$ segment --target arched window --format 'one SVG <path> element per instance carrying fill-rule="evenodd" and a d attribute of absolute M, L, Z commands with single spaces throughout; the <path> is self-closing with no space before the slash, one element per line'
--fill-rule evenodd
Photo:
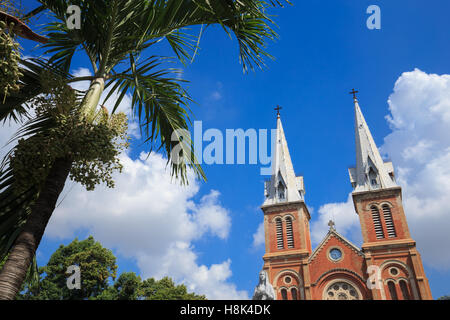
<path fill-rule="evenodd" d="M 287 294 L 287 290 L 285 289 L 281 289 L 281 294 L 282 300 L 288 300 Z"/>
<path fill-rule="evenodd" d="M 410 296 L 409 293 L 408 286 L 405 280 L 400 280 L 399 283 L 402 294 L 404 300 L 410 300 Z"/>
<path fill-rule="evenodd" d="M 277 248 L 280 249 L 284 249 L 283 231 L 282 228 L 282 222 L 281 218 L 277 218 L 276 221 L 276 228 L 277 244 Z"/>
<path fill-rule="evenodd" d="M 292 288 L 291 291 L 292 300 L 298 300 L 297 290 L 296 288 Z"/>
<path fill-rule="evenodd" d="M 385 222 L 386 228 L 388 235 L 388 237 L 396 237 L 396 233 L 395 228 L 393 221 L 392 215 L 390 207 L 386 204 L 385 203 L 382 207 L 384 220 Z"/>
<path fill-rule="evenodd" d="M 372 217 L 373 220 L 376 237 L 377 239 L 381 239 L 384 238 L 384 234 L 382 226 L 379 211 L 378 209 L 375 205 L 371 207 Z"/>
<path fill-rule="evenodd" d="M 398 300 L 397 291 L 396 293 L 395 283 L 393 281 L 389 281 L 388 283 L 388 287 L 390 294 L 392 300 Z"/>
<path fill-rule="evenodd" d="M 291 217 L 287 217 L 286 220 L 286 226 L 287 244 L 288 248 L 294 248 L 293 228 L 292 225 L 292 219 Z"/>

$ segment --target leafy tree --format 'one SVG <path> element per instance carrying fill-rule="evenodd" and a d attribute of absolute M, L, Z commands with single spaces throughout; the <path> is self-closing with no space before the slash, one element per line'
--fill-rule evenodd
<path fill-rule="evenodd" d="M 185 285 L 176 285 L 171 278 L 165 277 L 160 280 L 156 280 L 152 278 L 142 281 L 140 277 L 133 272 L 125 272 L 120 275 L 113 285 L 104 290 L 96 299 L 103 300 L 202 300 L 206 299 L 204 295 L 198 295 L 194 293 L 188 293 Z"/>
<path fill-rule="evenodd" d="M 101 300 L 135 300 L 139 299 L 140 295 L 140 287 L 142 282 L 140 276 L 138 276 L 133 272 L 123 272 L 118 278 L 112 286 L 110 286 L 99 295 L 96 299 Z"/>
<path fill-rule="evenodd" d="M 263 66 L 265 57 L 271 56 L 264 51 L 265 41 L 277 36 L 270 26 L 272 22 L 266 12 L 267 8 L 281 5 L 281 1 L 251 0 L 72 0 L 70 4 L 81 7 L 81 29 L 70 30 L 66 23 L 68 2 L 64 0 L 40 0 L 41 6 L 24 16 L 29 17 L 42 11 L 48 11 L 55 18 L 46 26 L 45 54 L 51 57 L 47 60 L 21 60 L 19 91 L 9 93 L 0 109 L 0 119 L 24 120 L 40 95 L 44 93 L 50 99 L 43 104 L 52 105 L 69 98 L 71 108 L 55 107 L 56 111 L 62 110 L 61 114 L 46 109 L 20 131 L 23 139 L 4 162 L 0 174 L 0 261 L 10 252 L 0 274 L 0 299 L 13 299 L 19 290 L 68 176 L 84 184 L 90 189 L 108 174 L 98 168 L 111 169 L 111 163 L 115 163 L 114 149 L 109 149 L 105 139 L 115 132 L 105 122 L 108 118 L 99 104 L 101 95 L 106 88 L 111 88 L 110 94 L 117 92 L 119 98 L 115 102 L 113 113 L 128 92 L 132 97 L 132 112 L 137 116 L 149 147 L 166 152 L 173 176 L 185 183 L 187 167 L 191 167 L 197 176 L 204 179 L 204 173 L 194 157 L 178 159 L 180 155 L 192 154 L 192 141 L 180 135 L 179 130 L 187 130 L 189 123 L 189 96 L 172 68 L 164 67 L 168 57 L 148 56 L 148 50 L 164 40 L 168 43 L 180 62 L 192 61 L 198 46 L 201 34 L 197 37 L 192 34 L 191 26 L 208 26 L 219 23 L 227 33 L 234 35 L 239 45 L 239 56 L 245 70 Z M 75 77 L 70 74 L 73 56 L 84 53 L 88 57 L 93 76 Z M 67 89 L 68 84 L 86 80 L 91 81 L 89 89 L 76 95 Z M 32 163 L 39 168 L 33 172 L 34 181 L 23 184 L 21 173 L 28 168 L 27 163 Z M 95 152 L 98 137 L 108 158 L 103 159 L 104 152 Z M 79 146 L 87 141 L 93 151 L 80 150 Z M 44 79 L 54 79 L 55 85 L 45 85 Z M 30 148 L 42 149 L 42 152 L 30 153 Z M 96 134 L 88 135 L 89 130 L 95 130 Z"/>
<path fill-rule="evenodd" d="M 109 279 L 115 279 L 117 269 L 116 258 L 110 250 L 105 248 L 91 236 L 86 239 L 81 241 L 76 239 L 66 246 L 62 245 L 53 253 L 46 266 L 39 268 L 41 278 L 38 284 L 33 286 L 26 291 L 23 296 L 24 299 L 49 299 L 53 300 L 80 299 L 87 299 L 95 297 L 102 293 L 109 285 Z M 70 275 L 66 273 L 67 268 L 72 265 L 80 267 L 81 289 L 68 289 L 67 284 L 67 279 Z"/>
<path fill-rule="evenodd" d="M 30 300 L 66 300 L 70 299 L 111 300 L 194 300 L 205 299 L 204 295 L 197 295 L 193 293 L 188 293 L 185 285 L 176 285 L 168 276 L 158 281 L 152 278 L 142 281 L 141 277 L 132 272 L 123 272 L 111 285 L 110 282 L 116 278 L 116 258 L 110 250 L 105 248 L 91 236 L 81 241 L 76 239 L 66 246 L 62 245 L 53 253 L 46 266 L 39 268 L 39 282 L 27 282 L 21 293 L 15 298 Z M 70 275 L 66 273 L 67 268 L 72 265 L 80 266 L 81 289 L 68 289 L 67 280 Z"/>
<path fill-rule="evenodd" d="M 147 300 L 202 300 L 206 299 L 204 295 L 197 295 L 193 293 L 188 293 L 185 285 L 175 285 L 172 279 L 167 277 L 165 277 L 160 280 L 155 280 L 151 278 L 144 281 L 141 286 L 142 296 Z"/>
<path fill-rule="evenodd" d="M 445 295 L 440 297 L 436 300 L 450 300 L 450 295 Z"/>

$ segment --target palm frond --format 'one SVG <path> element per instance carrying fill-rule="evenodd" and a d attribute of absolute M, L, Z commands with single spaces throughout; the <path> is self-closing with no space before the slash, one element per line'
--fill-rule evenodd
<path fill-rule="evenodd" d="M 177 30 L 172 33 L 165 36 L 166 39 L 170 45 L 175 54 L 182 64 L 186 65 L 187 62 L 192 59 L 192 54 L 198 47 L 199 39 L 201 35 L 199 33 L 198 38 L 186 32 L 179 30 Z"/>
<path fill-rule="evenodd" d="M 81 46 L 82 42 L 81 38 L 77 35 L 77 30 L 69 30 L 66 23 L 58 22 L 54 22 L 48 24 L 45 29 L 48 33 L 47 34 L 49 40 L 46 45 L 42 46 L 45 48 L 50 48 L 44 54 L 51 54 L 51 57 L 48 62 L 57 66 L 66 72 L 69 72 L 71 64 L 71 61 L 75 53 L 79 46 Z"/>
<path fill-rule="evenodd" d="M 6 22 L 8 26 L 12 23 L 14 24 L 14 32 L 21 37 L 30 40 L 42 43 L 46 43 L 48 39 L 34 32 L 28 27 L 25 23 L 15 16 L 1 10 L 2 9 L 0 6 L 0 21 L 4 21 Z"/>
<path fill-rule="evenodd" d="M 239 44 L 239 56 L 245 70 L 264 67 L 264 59 L 271 56 L 264 50 L 266 39 L 274 39 L 277 35 L 272 28 L 273 22 L 266 12 L 268 8 L 281 6 L 289 1 L 265 0 L 149 0 L 145 1 L 121 0 L 99 0 L 95 1 L 81 0 L 74 0 L 69 4 L 79 6 L 81 10 L 81 30 L 69 30 L 66 24 L 68 2 L 63 0 L 40 0 L 58 19 L 47 27 L 49 42 L 45 45 L 46 53 L 51 55 L 49 62 L 66 73 L 70 66 L 72 57 L 79 48 L 84 48 L 91 61 L 96 75 L 110 80 L 107 86 L 112 86 L 110 93 L 118 91 L 120 96 L 116 102 L 116 108 L 129 91 L 132 96 L 132 107 L 138 117 L 148 142 L 153 146 L 157 139 L 159 144 L 158 149 L 164 149 L 168 155 L 176 143 L 170 142 L 174 130 L 187 129 L 189 124 L 188 104 L 191 100 L 178 79 L 171 78 L 172 69 L 155 70 L 162 60 L 151 58 L 136 66 L 136 62 L 142 51 L 164 39 L 168 42 L 178 59 L 183 62 L 192 58 L 193 53 L 198 49 L 200 35 L 191 35 L 189 27 L 199 25 L 207 27 L 213 24 L 220 24 L 229 35 L 234 34 Z M 115 68 L 124 61 L 130 67 L 124 72 L 115 73 Z M 191 164 L 198 175 L 203 176 L 199 166 L 193 162 Z M 174 173 L 184 175 L 181 167 L 173 166 Z"/>
<path fill-rule="evenodd" d="M 15 190 L 15 178 L 11 168 L 9 167 L 0 173 L 0 254 L 0 262 L 5 258 L 18 235 L 22 229 L 30 212 L 30 206 L 37 197 L 39 191 L 33 187 L 25 191 L 18 194 Z"/>
<path fill-rule="evenodd" d="M 205 25 L 220 24 L 227 33 L 235 35 L 239 45 L 239 55 L 245 71 L 257 67 L 261 69 L 264 65 L 264 58 L 271 57 L 265 50 L 265 41 L 275 39 L 277 35 L 270 25 L 274 24 L 266 10 L 271 7 L 280 7 L 284 4 L 289 4 L 289 1 L 280 1 L 244 0 L 235 1 L 229 0 L 201 0 L 187 1 L 179 0 L 159 1 L 149 1 L 143 18 L 143 25 L 150 25 L 145 37 L 149 40 L 154 38 L 170 36 L 173 31 L 196 25 Z M 190 46 L 185 46 L 188 50 Z"/>
<path fill-rule="evenodd" d="M 53 76 L 65 79 L 69 81 L 73 79 L 71 75 L 55 65 L 43 59 L 30 58 L 20 60 L 21 65 L 20 70 L 23 75 L 20 79 L 20 90 L 16 92 L 11 93 L 11 95 L 7 96 L 4 102 L 0 101 L 0 121 L 12 120 L 18 122 L 20 122 L 28 118 L 29 114 L 29 109 L 27 104 L 30 100 L 43 93 L 43 88 L 41 82 L 41 75 L 45 72 Z"/>
<path fill-rule="evenodd" d="M 0 261 L 4 261 L 11 249 L 13 244 L 23 228 L 31 211 L 31 207 L 38 196 L 40 191 L 38 185 L 33 185 L 24 190 L 19 191 L 17 188 L 16 177 L 11 166 L 11 157 L 14 151 L 13 147 L 6 155 L 3 160 L 0 167 Z M 27 139 L 39 135 L 41 136 L 53 128 L 55 124 L 52 118 L 48 116 L 38 116 L 26 122 L 16 133 L 10 141 L 22 138 Z M 28 273 L 28 280 L 35 280 L 37 275 L 37 268 L 35 260 Z"/>
<path fill-rule="evenodd" d="M 277 35 L 272 27 L 274 23 L 266 12 L 269 7 L 280 7 L 290 2 L 283 0 L 241 0 L 237 1 L 227 0 L 149 0 L 145 1 L 119 0 L 101 1 L 73 0 L 70 4 L 79 6 L 81 10 L 81 30 L 69 30 L 66 25 L 68 15 L 66 11 L 69 4 L 65 0 L 41 0 L 40 2 L 52 11 L 59 20 L 48 28 L 49 43 L 45 47 L 49 49 L 48 53 L 57 52 L 49 60 L 66 65 L 70 60 L 77 47 L 82 46 L 94 64 L 108 73 L 120 62 L 125 60 L 130 53 L 136 54 L 163 39 L 167 40 L 178 58 L 183 62 L 191 57 L 197 48 L 199 34 L 191 34 L 188 27 L 199 25 L 208 26 L 214 24 L 220 24 L 227 33 L 235 35 L 239 45 L 239 56 L 245 70 L 264 67 L 264 58 L 271 57 L 265 50 L 266 40 L 275 39 Z"/>
<path fill-rule="evenodd" d="M 16 239 L 21 232 L 30 212 L 31 212 L 30 207 L 37 197 L 38 193 L 36 188 L 33 187 L 19 194 L 15 193 L 14 186 L 15 179 L 11 168 L 7 168 L 6 170 L 2 170 L 0 174 L 0 267 L 6 259 Z M 36 257 L 34 257 L 33 262 L 30 266 L 27 276 L 26 283 L 36 283 L 38 277 L 38 273 L 36 261 Z"/>
<path fill-rule="evenodd" d="M 181 148 L 184 155 L 189 155 L 187 166 L 194 170 L 197 177 L 205 179 L 204 173 L 193 155 L 193 143 L 185 133 L 181 142 L 178 133 L 188 131 L 190 122 L 189 117 L 190 110 L 188 104 L 192 100 L 180 83 L 186 82 L 172 77 L 179 70 L 173 69 L 157 69 L 167 58 L 153 56 L 136 65 L 134 58 L 130 56 L 131 69 L 114 75 L 105 87 L 112 87 L 104 102 L 105 103 L 114 92 L 119 92 L 119 96 L 114 105 L 113 112 L 117 109 L 126 93 L 131 91 L 133 113 L 136 114 L 146 137 L 146 141 L 151 145 L 150 149 L 163 150 L 169 158 L 173 175 L 177 178 L 181 178 L 182 183 L 186 183 L 186 162 L 178 163 L 171 156 L 172 152 L 177 146 Z"/>

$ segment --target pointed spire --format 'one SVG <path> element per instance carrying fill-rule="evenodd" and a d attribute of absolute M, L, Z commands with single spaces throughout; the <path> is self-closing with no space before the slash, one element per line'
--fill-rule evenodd
<path fill-rule="evenodd" d="M 394 179 L 394 175 L 392 163 L 383 161 L 366 122 L 359 106 L 358 100 L 355 95 L 356 91 L 352 90 L 355 112 L 355 127 L 356 149 L 356 168 L 349 168 L 350 179 L 355 192 L 388 188 L 397 186 Z"/>
<path fill-rule="evenodd" d="M 278 108 L 277 117 L 277 124 L 275 145 L 272 152 L 272 172 L 271 179 L 265 183 L 265 194 L 266 198 L 263 205 L 267 205 L 285 202 L 299 201 L 303 200 L 304 191 L 303 180 L 303 176 L 296 177 L 294 171 L 285 136 L 281 121 L 281 120 Z"/>

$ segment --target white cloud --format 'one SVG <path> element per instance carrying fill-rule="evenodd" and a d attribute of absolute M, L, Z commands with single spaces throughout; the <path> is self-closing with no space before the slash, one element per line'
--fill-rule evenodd
<path fill-rule="evenodd" d="M 216 236 L 222 239 L 227 239 L 231 226 L 230 214 L 219 202 L 220 193 L 213 189 L 196 203 L 192 199 L 199 191 L 199 186 L 193 174 L 189 173 L 190 185 L 183 187 L 172 180 L 166 169 L 167 160 L 160 155 L 154 153 L 148 157 L 142 153 L 139 159 L 134 160 L 125 154 L 121 154 L 121 162 L 124 166 L 123 173 L 115 173 L 116 188 L 110 189 L 99 185 L 95 191 L 87 192 L 83 187 L 68 180 L 60 199 L 64 199 L 55 211 L 46 230 L 45 236 L 51 238 L 72 239 L 78 230 L 86 230 L 107 247 L 114 248 L 121 255 L 135 260 L 144 278 L 170 276 L 177 282 L 184 282 L 190 290 L 200 294 L 205 294 L 210 299 L 248 299 L 248 292 L 239 290 L 228 280 L 232 276 L 230 259 L 209 266 L 198 264 L 193 241 L 208 236 Z M 4 146 L 20 126 L 13 122 L 7 122 L 0 127 L 0 153 L 1 159 L 14 144 Z M 130 111 L 131 97 L 126 94 L 117 111 L 124 111 L 132 120 Z M 130 121 L 129 134 L 139 137 L 138 126 L 135 121 Z M 89 69 L 82 68 L 74 72 L 75 76 L 91 76 Z M 88 81 L 73 84 L 75 89 L 86 90 L 89 85 Z M 118 96 L 114 93 L 106 104 L 109 112 Z M 100 103 L 109 91 L 105 90 Z M 42 254 L 40 249 L 37 254 Z"/>
<path fill-rule="evenodd" d="M 361 242 L 362 238 L 359 226 L 359 219 L 354 209 L 351 194 L 349 194 L 346 202 L 338 203 L 329 203 L 321 206 L 318 211 L 318 219 L 311 222 L 311 238 L 312 242 L 318 244 L 323 238 L 329 230 L 328 222 L 333 219 L 336 228 L 339 233 L 348 235 L 355 243 Z"/>
<path fill-rule="evenodd" d="M 212 190 L 210 194 L 203 196 L 200 201 L 200 205 L 195 207 L 196 214 L 195 215 L 195 222 L 200 230 L 202 232 L 198 233 L 201 234 L 208 230 L 222 239 L 225 239 L 228 235 L 229 230 L 231 226 L 231 220 L 229 216 L 227 211 L 218 203 L 218 198 L 220 194 L 217 190 Z"/>
<path fill-rule="evenodd" d="M 411 72 L 404 72 L 396 82 L 393 93 L 388 100 L 391 115 L 387 117 L 393 132 L 385 138 L 385 143 L 380 149 L 391 156 L 397 169 L 398 179 L 403 188 L 404 204 L 410 230 L 426 263 L 440 269 L 450 269 L 450 251 L 441 249 L 450 245 L 450 213 L 447 208 L 450 194 L 450 75 L 428 74 L 417 69 Z"/>
<path fill-rule="evenodd" d="M 141 154 L 140 159 L 133 160 L 126 155 L 120 156 L 124 167 L 123 173 L 115 175 L 116 186 L 113 190 L 99 185 L 94 192 L 87 192 L 79 185 L 75 185 L 61 205 L 56 209 L 46 230 L 46 236 L 53 238 L 73 238 L 77 230 L 86 229 L 98 240 L 107 247 L 114 248 L 120 254 L 136 261 L 143 277 L 160 277 L 167 275 L 177 281 L 183 281 L 189 288 L 197 293 L 206 294 L 209 299 L 243 299 L 248 298 L 247 292 L 237 290 L 235 285 L 227 281 L 231 275 L 230 260 L 208 266 L 198 264 L 193 241 L 202 237 L 217 236 L 222 239 L 227 239 L 231 225 L 230 213 L 219 204 L 219 191 L 213 190 L 195 203 L 192 199 L 199 191 L 199 185 L 195 180 L 193 174 L 189 174 L 190 185 L 183 186 L 171 181 L 170 175 L 166 170 L 166 160 L 161 155 L 152 153 L 147 159 L 147 154 Z M 67 185 L 62 197 L 72 187 Z"/>
<path fill-rule="evenodd" d="M 428 74 L 416 69 L 410 72 L 404 72 L 395 83 L 394 89 L 388 100 L 390 114 L 386 118 L 391 128 L 392 132 L 384 138 L 384 144 L 379 148 L 383 154 L 388 154 L 394 164 L 398 183 L 402 186 L 404 207 L 412 237 L 417 241 L 417 245 L 425 263 L 439 269 L 450 269 L 450 251 L 444 249 L 450 245 L 450 212 L 447 207 L 450 195 L 450 75 Z M 312 231 L 314 237 L 323 237 L 325 224 L 331 213 L 335 212 L 338 228 L 341 232 L 338 216 L 343 220 L 343 228 L 344 232 L 355 227 L 359 228 L 359 220 L 353 220 L 349 217 L 355 215 L 351 197 L 344 203 L 327 204 L 321 207 L 319 219 Z"/>
<path fill-rule="evenodd" d="M 264 226 L 264 222 L 261 222 L 258 227 L 256 232 L 253 235 L 253 247 L 258 248 L 256 247 L 263 246 L 265 243 L 265 235 Z"/>

